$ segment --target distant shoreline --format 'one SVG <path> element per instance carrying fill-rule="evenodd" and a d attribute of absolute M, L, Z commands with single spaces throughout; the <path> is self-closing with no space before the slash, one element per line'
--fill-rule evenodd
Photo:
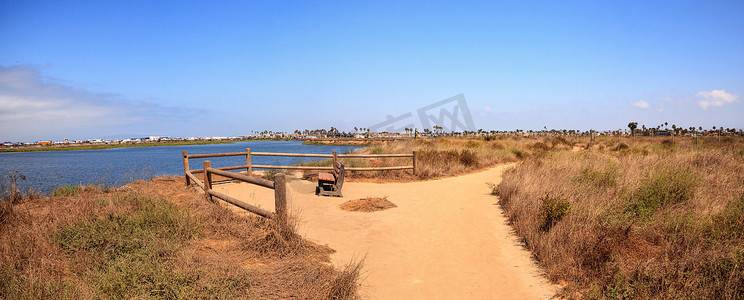
<path fill-rule="evenodd" d="M 274 139 L 246 139 L 242 140 L 230 140 L 208 141 L 184 141 L 164 142 L 142 143 L 110 144 L 95 144 L 87 143 L 76 145 L 61 145 L 41 146 L 37 145 L 31 146 L 22 146 L 16 147 L 0 148 L 0 153 L 21 152 L 59 151 L 92 150 L 99 150 L 117 148 L 144 147 L 171 146 L 201 145 L 218 144 L 224 144 L 240 142 L 263 141 L 274 141 Z"/>

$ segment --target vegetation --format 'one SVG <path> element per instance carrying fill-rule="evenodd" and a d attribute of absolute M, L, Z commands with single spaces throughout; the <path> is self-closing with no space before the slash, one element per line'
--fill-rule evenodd
<path fill-rule="evenodd" d="M 74 196 L 78 194 L 78 193 L 84 189 L 81 185 L 64 185 L 51 192 L 52 197 L 53 196 Z"/>
<path fill-rule="evenodd" d="M 489 137 L 484 139 L 462 138 L 423 138 L 392 141 L 352 151 L 353 154 L 410 154 L 414 151 L 418 151 L 417 171 L 415 175 L 409 170 L 366 171 L 362 172 L 346 171 L 346 177 L 353 179 L 383 179 L 387 181 L 396 180 L 413 180 L 430 179 L 467 173 L 501 163 L 514 162 L 532 156 L 539 156 L 553 149 L 568 149 L 574 145 L 564 138 L 532 138 L 526 139 L 519 137 Z M 349 159 L 344 158 L 338 159 L 348 167 L 375 167 L 398 166 L 411 166 L 412 162 L 410 158 Z M 330 166 L 330 159 L 325 161 L 307 162 L 301 165 L 316 166 Z M 306 171 L 305 178 L 311 178 L 318 172 Z"/>
<path fill-rule="evenodd" d="M 311 140 L 307 140 L 302 143 L 304 145 L 328 146 L 348 146 L 367 147 L 376 144 L 374 141 L 368 140 Z"/>
<path fill-rule="evenodd" d="M 353 263 L 341 269 L 335 269 L 328 264 L 331 249 L 308 242 L 295 233 L 294 222 L 277 222 L 247 215 L 239 215 L 224 207 L 206 202 L 204 198 L 182 184 L 182 178 L 158 178 L 152 181 L 139 181 L 109 193 L 87 188 L 72 196 L 16 200 L 0 224 L 0 299 L 151 298 L 258 298 L 351 299 L 356 297 L 361 262 Z"/>
<path fill-rule="evenodd" d="M 744 196 L 744 158 L 739 154 L 744 148 L 744 141 L 740 139 L 709 139 L 678 138 L 673 142 L 669 139 L 640 137 L 628 138 L 604 138 L 580 145 L 582 151 L 550 151 L 541 156 L 533 156 L 504 174 L 503 181 L 493 190 L 500 198 L 499 202 L 516 231 L 554 282 L 565 283 L 560 295 L 569 298 L 700 298 L 725 299 L 744 298 Z"/>

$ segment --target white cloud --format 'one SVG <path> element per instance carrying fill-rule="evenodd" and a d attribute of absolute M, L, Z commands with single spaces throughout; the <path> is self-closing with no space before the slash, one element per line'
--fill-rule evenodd
<path fill-rule="evenodd" d="M 646 109 L 650 107 L 649 103 L 643 100 L 639 100 L 639 101 L 630 103 L 632 106 L 644 109 Z"/>
<path fill-rule="evenodd" d="M 492 111 L 491 107 L 489 106 L 485 106 L 484 109 L 485 111 L 490 112 Z"/>
<path fill-rule="evenodd" d="M 103 135 L 112 134 L 111 130 L 131 130 L 133 125 L 149 130 L 155 130 L 152 123 L 194 115 L 188 109 L 169 107 L 148 103 L 133 102 L 117 94 L 92 92 L 80 87 L 65 85 L 45 78 L 39 70 L 29 66 L 14 66 L 6 67 L 0 66 L 0 140 L 26 140 L 45 139 L 62 136 Z"/>
<path fill-rule="evenodd" d="M 740 102 L 738 95 L 732 93 L 728 93 L 724 90 L 713 90 L 711 91 L 702 91 L 695 94 L 699 97 L 706 98 L 703 100 L 701 100 L 697 103 L 702 107 L 700 108 L 706 109 L 710 107 L 717 107 L 738 102 Z"/>

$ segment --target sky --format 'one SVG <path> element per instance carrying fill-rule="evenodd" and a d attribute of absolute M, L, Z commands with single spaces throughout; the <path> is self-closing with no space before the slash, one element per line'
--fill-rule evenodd
<path fill-rule="evenodd" d="M 744 9 L 743 1 L 500 1 L 476 2 L 452 1 L 392 2 L 176 1 L 0 1 L 0 141 L 23 141 L 141 136 L 236 136 L 264 130 L 285 131 L 335 127 L 344 131 L 373 127 L 389 118 L 412 114 L 397 127 L 412 124 L 420 129 L 424 124 L 417 110 L 461 94 L 470 113 L 459 118 L 471 117 L 474 128 L 490 130 L 592 129 L 599 130 L 625 129 L 633 121 L 653 127 L 665 122 L 683 127 L 695 126 L 744 128 Z"/>

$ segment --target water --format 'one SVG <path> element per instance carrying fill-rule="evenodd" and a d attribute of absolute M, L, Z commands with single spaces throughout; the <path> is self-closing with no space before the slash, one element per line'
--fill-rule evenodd
<path fill-rule="evenodd" d="M 151 176 L 172 175 L 183 175 L 182 151 L 187 150 L 189 154 L 244 152 L 247 147 L 253 152 L 306 153 L 331 154 L 334 150 L 341 154 L 359 148 L 352 146 L 326 146 L 302 145 L 302 141 L 258 141 L 226 144 L 118 148 L 97 150 L 0 153 L 0 173 L 4 185 L 8 187 L 8 174 L 16 170 L 27 177 L 19 183 L 22 191 L 32 188 L 46 194 L 63 185 L 71 184 L 120 186 L 138 179 L 146 179 Z M 290 165 L 309 160 L 316 160 L 321 158 L 274 157 L 252 156 L 252 163 L 266 165 Z M 212 167 L 221 167 L 247 164 L 245 156 L 206 158 L 212 162 Z M 205 159 L 190 159 L 190 169 L 201 169 Z"/>

